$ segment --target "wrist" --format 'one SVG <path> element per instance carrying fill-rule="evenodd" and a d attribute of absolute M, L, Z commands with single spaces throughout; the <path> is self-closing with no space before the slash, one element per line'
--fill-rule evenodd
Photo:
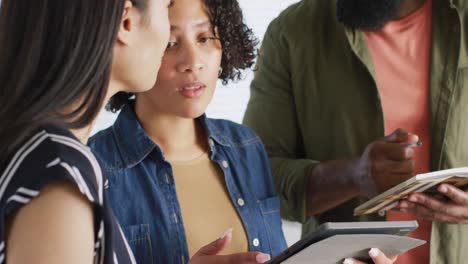
<path fill-rule="evenodd" d="M 377 187 L 373 179 L 368 159 L 364 157 L 359 157 L 361 158 L 356 158 L 351 161 L 351 178 L 353 182 L 352 184 L 357 188 L 359 195 L 370 198 L 378 194 Z"/>

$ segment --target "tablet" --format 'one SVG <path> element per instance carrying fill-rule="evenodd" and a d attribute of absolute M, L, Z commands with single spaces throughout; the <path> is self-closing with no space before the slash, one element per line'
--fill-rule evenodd
<path fill-rule="evenodd" d="M 288 248 L 268 262 L 270 264 L 279 264 L 311 245 L 327 238 L 338 235 L 370 235 L 374 234 L 389 235 L 404 236 L 418 227 L 417 221 L 380 221 L 378 222 L 331 222 L 320 225 L 316 231 L 309 234 L 295 244 Z"/>

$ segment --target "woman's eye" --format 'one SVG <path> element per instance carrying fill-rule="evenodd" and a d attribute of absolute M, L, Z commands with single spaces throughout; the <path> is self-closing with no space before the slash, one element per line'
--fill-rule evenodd
<path fill-rule="evenodd" d="M 167 46 L 166 49 L 174 48 L 177 44 L 177 42 L 173 41 L 169 41 Z"/>
<path fill-rule="evenodd" d="M 200 43 L 205 43 L 209 41 L 215 40 L 218 38 L 212 37 L 201 37 L 199 40 Z"/>

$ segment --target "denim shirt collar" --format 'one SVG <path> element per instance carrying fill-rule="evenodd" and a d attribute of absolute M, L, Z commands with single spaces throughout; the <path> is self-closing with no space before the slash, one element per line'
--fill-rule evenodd
<path fill-rule="evenodd" d="M 209 142 L 210 138 L 211 139 L 218 144 L 226 147 L 230 147 L 232 143 L 231 142 L 230 140 L 217 130 L 216 126 L 212 121 L 212 120 L 207 117 L 206 114 L 204 114 L 198 118 L 197 119 L 202 125 L 205 129 L 206 134 Z"/>
<path fill-rule="evenodd" d="M 118 147 L 122 157 L 123 161 L 125 167 L 131 167 L 135 166 L 143 160 L 154 151 L 157 159 L 160 160 L 164 160 L 164 154 L 160 148 L 148 135 L 141 125 L 134 111 L 133 102 L 123 108 L 112 128 L 115 134 Z M 211 157 L 213 157 L 216 152 L 216 148 L 220 146 L 229 147 L 231 146 L 231 142 L 218 131 L 212 121 L 204 114 L 197 119 L 197 120 L 201 122 L 206 131 L 208 144 L 211 152 Z"/>
<path fill-rule="evenodd" d="M 139 122 L 133 109 L 133 105 L 126 105 L 121 111 L 112 128 L 116 138 L 116 143 L 120 152 L 125 167 L 132 167 L 138 164 L 152 152 L 157 146 L 147 134 Z"/>

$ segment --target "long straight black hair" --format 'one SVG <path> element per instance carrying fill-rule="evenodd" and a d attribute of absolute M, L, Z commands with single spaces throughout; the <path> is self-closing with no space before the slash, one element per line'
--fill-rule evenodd
<path fill-rule="evenodd" d="M 70 129 L 84 128 L 94 120 L 103 104 L 108 88 L 112 64 L 113 49 L 124 8 L 125 0 L 1 0 L 0 15 L 0 165 L 13 154 L 16 149 L 41 126 L 50 123 L 60 124 Z M 140 0 L 135 2 L 146 2 L 146 0 Z"/>

